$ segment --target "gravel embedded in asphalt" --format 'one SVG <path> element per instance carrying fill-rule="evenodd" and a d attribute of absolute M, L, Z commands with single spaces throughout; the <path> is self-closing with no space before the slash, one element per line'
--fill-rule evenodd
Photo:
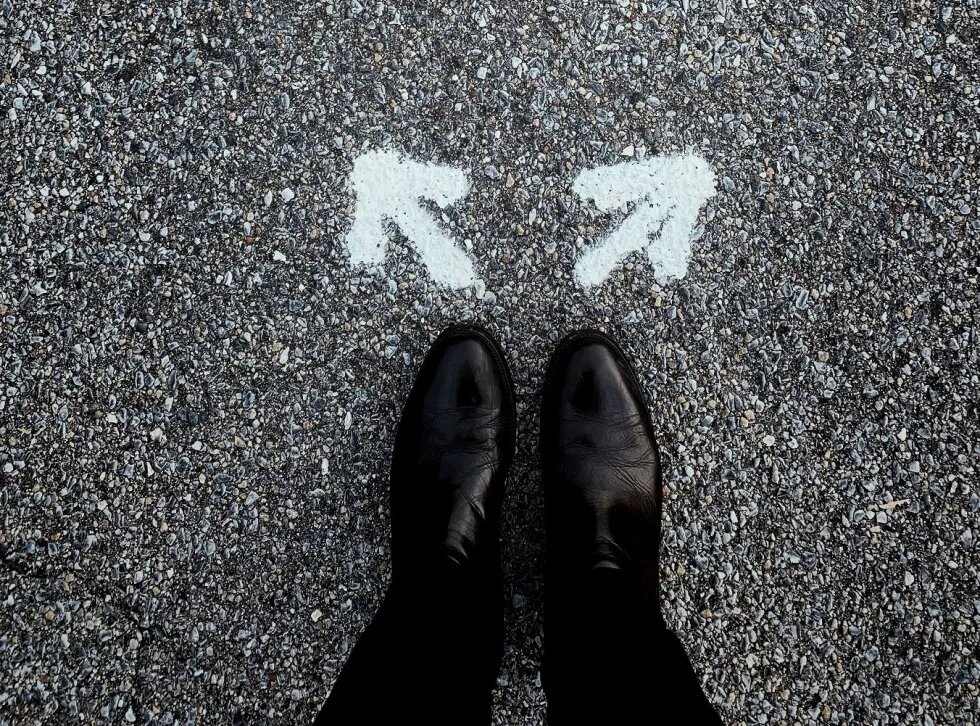
<path fill-rule="evenodd" d="M 550 3 L 160 2 L 89 3 L 0 0 L 0 609 L 0 723 L 302 723 L 313 715 L 380 599 L 389 571 L 386 476 L 398 413 L 429 342 L 452 321 L 478 320 L 499 335 L 513 368 L 521 420 L 519 450 L 504 511 L 508 644 L 495 698 L 497 723 L 541 723 L 542 503 L 536 439 L 542 373 L 556 341 L 571 328 L 597 326 L 616 336 L 637 363 L 662 443 L 668 485 L 663 576 L 666 619 L 678 631 L 726 723 L 975 724 L 980 718 L 979 278 L 980 8 L 976 0 L 866 3 L 673 0 Z M 687 277 L 658 284 L 645 254 L 634 254 L 601 287 L 581 289 L 571 275 L 574 261 L 624 217 L 583 202 L 571 188 L 582 169 L 684 152 L 701 154 L 717 174 L 717 193 L 702 212 Z M 383 275 L 349 266 L 345 240 L 357 207 L 348 182 L 356 157 L 374 148 L 465 170 L 473 186 L 467 198 L 440 213 L 442 228 L 464 243 L 484 284 L 460 290 L 438 287 L 402 235 L 393 234 Z"/>

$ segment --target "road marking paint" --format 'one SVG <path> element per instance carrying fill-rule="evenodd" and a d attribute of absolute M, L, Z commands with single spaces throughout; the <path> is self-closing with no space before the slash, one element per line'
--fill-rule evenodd
<path fill-rule="evenodd" d="M 349 183 L 356 196 L 355 221 L 345 240 L 352 264 L 378 268 L 383 264 L 389 234 L 385 223 L 390 222 L 397 226 L 417 252 L 435 282 L 453 288 L 463 288 L 478 283 L 472 260 L 456 240 L 442 229 L 431 213 L 422 206 L 422 200 L 431 200 L 444 210 L 463 198 L 470 192 L 470 183 L 465 172 L 449 166 L 416 162 L 397 152 L 385 150 L 374 150 L 363 154 L 355 160 L 354 169 Z"/>
<path fill-rule="evenodd" d="M 612 232 L 596 245 L 584 251 L 575 263 L 574 278 L 582 286 L 587 288 L 600 285 L 630 252 L 646 248 L 657 279 L 662 282 L 670 278 L 683 278 L 686 274 L 691 252 L 691 237 L 700 209 L 715 192 L 715 174 L 705 159 L 694 153 L 656 157 L 638 162 L 628 162 L 586 170 L 580 173 L 573 185 L 574 191 L 584 199 L 592 200 L 601 211 L 627 210 L 631 202 L 636 204 L 635 210 Z M 659 231 L 655 241 L 649 238 Z"/>

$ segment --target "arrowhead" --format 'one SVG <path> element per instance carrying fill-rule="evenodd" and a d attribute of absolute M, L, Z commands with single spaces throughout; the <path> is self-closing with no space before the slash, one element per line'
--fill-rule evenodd
<path fill-rule="evenodd" d="M 422 205 L 423 200 L 430 200 L 443 209 L 466 197 L 471 187 L 464 172 L 453 167 L 419 163 L 392 151 L 369 151 L 356 160 L 349 184 L 356 196 L 355 221 L 346 238 L 352 264 L 378 267 L 384 262 L 387 237 L 386 222 L 393 222 L 413 246 L 435 282 L 455 289 L 475 284 L 478 280 L 471 260 L 452 237 L 443 231 L 434 217 Z"/>
<path fill-rule="evenodd" d="M 583 199 L 592 200 L 601 211 L 626 211 L 632 203 L 636 207 L 622 224 L 597 245 L 585 250 L 576 262 L 574 272 L 576 281 L 585 288 L 601 284 L 629 253 L 646 248 L 658 281 L 686 275 L 691 245 L 690 238 L 701 207 L 715 192 L 715 175 L 703 157 L 692 154 L 657 157 L 639 162 L 630 162 L 583 171 L 572 187 Z M 650 236 L 658 232 L 657 240 L 650 242 Z"/>

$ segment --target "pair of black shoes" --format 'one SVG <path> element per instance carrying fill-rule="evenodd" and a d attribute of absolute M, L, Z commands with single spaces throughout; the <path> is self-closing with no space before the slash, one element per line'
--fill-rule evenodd
<path fill-rule="evenodd" d="M 614 586 L 632 591 L 626 600 L 658 619 L 658 556 L 661 528 L 661 480 L 658 447 L 641 389 L 627 360 L 615 342 L 600 332 L 574 332 L 561 342 L 549 366 L 541 413 L 541 449 L 546 508 L 546 682 L 583 652 L 579 621 L 587 617 L 644 617 L 633 613 L 600 614 L 598 606 L 585 608 L 596 590 Z M 402 416 L 395 448 L 391 487 L 393 583 L 406 578 L 422 583 L 428 573 L 449 568 L 468 572 L 485 600 L 501 606 L 498 527 L 507 474 L 514 455 L 516 420 L 510 373 L 499 345 L 484 329 L 453 327 L 440 335 L 424 362 Z M 499 649 L 501 614 L 473 606 L 488 621 L 485 650 Z M 584 687 L 596 687 L 594 676 Z M 551 713 L 562 707 L 552 702 Z"/>
<path fill-rule="evenodd" d="M 326 724 L 415 722 L 434 724 L 489 724 L 492 708 L 491 695 L 503 648 L 503 605 L 498 532 L 506 479 L 515 451 L 516 413 L 509 369 L 498 343 L 482 328 L 458 326 L 445 331 L 433 345 L 420 370 L 402 415 L 394 450 L 391 481 L 392 583 L 377 616 L 352 652 L 317 722 Z M 541 445 L 546 515 L 545 631 L 543 675 L 550 725 L 648 723 L 666 694 L 687 715 L 679 723 L 718 723 L 677 639 L 665 629 L 660 613 L 658 572 L 662 490 L 658 447 L 640 385 L 620 348 L 602 332 L 576 332 L 563 339 L 550 364 L 541 412 Z"/>
<path fill-rule="evenodd" d="M 626 574 L 654 602 L 658 589 L 658 555 L 661 526 L 661 481 L 658 447 L 640 386 L 625 356 L 611 338 L 599 332 L 586 331 L 569 334 L 559 346 L 549 368 L 541 413 L 541 446 L 547 521 L 547 588 L 561 589 L 592 572 L 609 569 Z M 489 577 L 499 568 L 498 528 L 507 475 L 515 452 L 516 413 L 509 369 L 498 344 L 484 329 L 458 326 L 445 331 L 434 344 L 422 366 L 401 419 L 394 454 L 391 489 L 393 580 L 447 567 L 482 570 Z"/>

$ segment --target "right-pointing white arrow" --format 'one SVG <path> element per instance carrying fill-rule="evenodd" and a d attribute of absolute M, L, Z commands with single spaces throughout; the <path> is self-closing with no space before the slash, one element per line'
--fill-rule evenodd
<path fill-rule="evenodd" d="M 593 200 L 601 211 L 626 210 L 631 203 L 637 207 L 617 228 L 598 244 L 584 251 L 576 262 L 574 272 L 575 280 L 584 287 L 599 286 L 630 252 L 646 248 L 657 279 L 662 280 L 686 275 L 691 248 L 690 236 L 696 224 L 700 208 L 715 193 L 715 175 L 706 160 L 694 154 L 655 157 L 641 162 L 630 162 L 583 171 L 574 182 L 574 191 L 583 198 Z M 650 236 L 659 231 L 659 237 L 652 242 Z"/>
<path fill-rule="evenodd" d="M 388 235 L 385 228 L 386 220 L 394 223 L 414 247 L 436 283 L 455 288 L 464 288 L 478 281 L 472 261 L 452 237 L 442 230 L 434 217 L 422 205 L 422 200 L 431 200 L 441 208 L 446 208 L 466 196 L 471 188 L 464 172 L 453 167 L 418 163 L 396 152 L 376 150 L 365 153 L 356 159 L 350 185 L 356 195 L 355 221 L 346 238 L 351 261 L 355 265 L 379 266 L 383 263 Z"/>

